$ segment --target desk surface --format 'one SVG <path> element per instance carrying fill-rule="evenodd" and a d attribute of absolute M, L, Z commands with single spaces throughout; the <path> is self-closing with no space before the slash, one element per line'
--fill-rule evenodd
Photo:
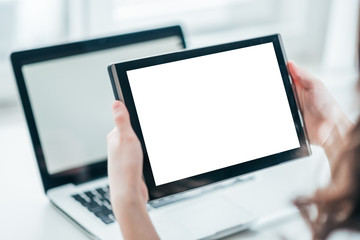
<path fill-rule="evenodd" d="M 23 115 L 19 107 L 2 110 L 0 115 L 5 117 L 0 119 L 0 159 L 1 163 L 0 176 L 0 187 L 1 191 L 0 206 L 0 222 L 1 228 L 0 239 L 88 239 L 85 235 L 73 224 L 57 210 L 52 205 L 44 194 L 29 136 Z M 327 161 L 321 149 L 315 148 L 312 157 L 288 163 L 261 171 L 257 175 L 266 180 L 268 186 L 260 186 L 257 190 L 263 196 L 269 196 L 265 203 L 263 197 L 259 197 L 255 202 L 264 211 L 264 215 L 275 213 L 283 208 L 288 207 L 295 196 L 313 191 L 319 182 L 321 171 L 324 179 L 328 173 Z M 281 218 L 260 226 L 250 231 L 230 237 L 228 239 L 264 239 L 266 234 L 266 239 L 277 239 L 283 235 L 290 239 L 298 239 L 309 233 L 299 214 L 285 218 Z"/>

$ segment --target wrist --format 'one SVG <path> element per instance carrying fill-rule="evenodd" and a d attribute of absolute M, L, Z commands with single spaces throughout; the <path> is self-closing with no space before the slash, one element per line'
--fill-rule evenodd
<path fill-rule="evenodd" d="M 140 207 L 144 207 L 146 205 L 143 200 L 140 193 L 133 188 L 122 188 L 116 191 L 110 191 L 111 204 L 112 204 L 114 210 L 122 211 L 124 209 L 132 209 Z"/>
<path fill-rule="evenodd" d="M 152 223 L 145 204 L 137 198 L 132 198 L 126 197 L 120 200 L 115 200 L 115 209 L 113 206 L 113 211 L 116 219 L 120 227 L 124 239 L 154 239 L 158 240 L 159 238 L 155 229 Z"/>
<path fill-rule="evenodd" d="M 334 121 L 328 136 L 324 142 L 321 145 L 325 152 L 331 164 L 334 159 L 338 157 L 338 154 L 342 151 L 345 140 L 349 131 L 353 125 L 351 121 L 348 118 L 343 112 L 339 112 L 336 117 L 333 118 Z"/>

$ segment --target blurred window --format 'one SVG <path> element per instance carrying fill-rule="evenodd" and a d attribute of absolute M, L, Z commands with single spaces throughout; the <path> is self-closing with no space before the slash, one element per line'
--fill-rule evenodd
<path fill-rule="evenodd" d="M 5 98 L 14 99 L 16 95 L 15 86 L 8 58 L 11 50 L 37 47 L 69 41 L 78 40 L 151 28 L 176 24 L 180 24 L 184 30 L 188 46 L 195 47 L 223 42 L 233 41 L 256 36 L 275 33 L 282 33 L 288 54 L 289 56 L 320 61 L 326 29 L 327 16 L 331 1 L 325 0 L 312 1 L 308 0 L 174 0 L 124 0 L 120 1 L 110 0 L 0 0 L 0 102 Z"/>

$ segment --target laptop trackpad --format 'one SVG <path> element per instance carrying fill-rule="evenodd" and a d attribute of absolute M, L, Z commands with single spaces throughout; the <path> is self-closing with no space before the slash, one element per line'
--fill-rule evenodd
<path fill-rule="evenodd" d="M 247 223 L 254 219 L 251 214 L 236 203 L 219 195 L 215 194 L 215 196 L 206 196 L 188 200 L 160 208 L 150 212 L 154 224 L 162 239 L 197 239 L 206 237 L 216 233 L 243 223 Z"/>

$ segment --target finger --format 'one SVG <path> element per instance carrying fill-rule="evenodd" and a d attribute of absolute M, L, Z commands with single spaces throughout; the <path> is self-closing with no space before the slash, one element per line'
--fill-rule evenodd
<path fill-rule="evenodd" d="M 114 137 L 117 131 L 116 127 L 115 127 L 107 134 L 106 139 L 108 144 Z"/>
<path fill-rule="evenodd" d="M 118 128 L 120 132 L 126 132 L 129 130 L 131 130 L 131 126 L 130 121 L 129 114 L 125 106 L 122 102 L 118 101 L 115 101 L 112 106 L 112 110 L 115 124 L 117 128 Z"/>
<path fill-rule="evenodd" d="M 302 87 L 306 88 L 310 88 L 314 86 L 314 84 L 317 80 L 315 77 L 310 74 L 305 70 L 296 65 L 294 62 L 291 61 L 287 63 L 287 66 L 292 77 L 296 84 L 301 86 Z"/>

